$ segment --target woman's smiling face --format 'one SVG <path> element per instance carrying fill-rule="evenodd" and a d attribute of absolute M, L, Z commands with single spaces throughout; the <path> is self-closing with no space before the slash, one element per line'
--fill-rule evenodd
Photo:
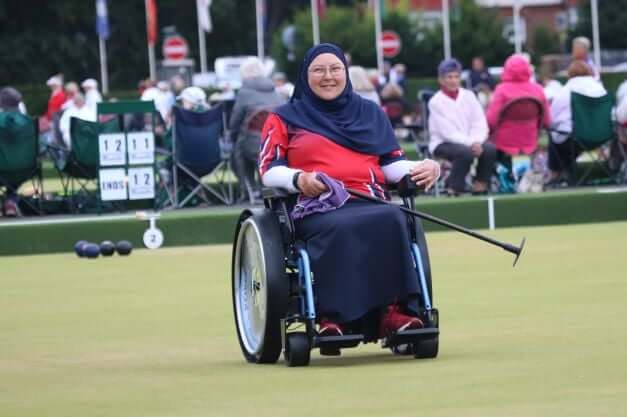
<path fill-rule="evenodd" d="M 311 63 L 308 68 L 308 83 L 312 91 L 320 98 L 326 100 L 332 100 L 336 98 L 343 92 L 347 82 L 346 69 L 341 60 L 333 54 L 329 53 L 324 53 L 317 56 Z"/>

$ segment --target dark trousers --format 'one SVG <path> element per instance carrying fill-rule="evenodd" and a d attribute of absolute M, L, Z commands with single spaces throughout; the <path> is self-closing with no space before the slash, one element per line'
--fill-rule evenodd
<path fill-rule="evenodd" d="M 570 167 L 581 153 L 583 149 L 578 143 L 569 138 L 564 142 L 560 144 L 555 143 L 551 140 L 549 141 L 548 152 L 548 165 L 550 170 L 556 172 L 574 168 L 575 167 Z"/>
<path fill-rule="evenodd" d="M 475 158 L 471 150 L 470 146 L 454 143 L 442 143 L 435 148 L 434 153 L 435 157 L 446 159 L 452 163 L 452 169 L 448 181 L 448 187 L 452 188 L 454 191 L 461 192 L 465 191 L 465 179 Z M 493 174 L 496 157 L 496 149 L 493 144 L 485 141 L 482 145 L 483 152 L 479 155 L 475 180 L 485 183 L 489 183 L 490 179 Z"/>

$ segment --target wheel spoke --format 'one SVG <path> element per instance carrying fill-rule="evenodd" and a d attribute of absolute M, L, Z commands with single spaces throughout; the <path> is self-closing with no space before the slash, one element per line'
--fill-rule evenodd
<path fill-rule="evenodd" d="M 238 284 L 237 295 L 238 323 L 245 346 L 250 353 L 256 353 L 262 347 L 266 320 L 266 286 L 265 267 L 259 234 L 251 221 L 245 221 L 240 232 L 241 242 L 239 260 L 236 271 L 238 275 L 236 279 Z"/>

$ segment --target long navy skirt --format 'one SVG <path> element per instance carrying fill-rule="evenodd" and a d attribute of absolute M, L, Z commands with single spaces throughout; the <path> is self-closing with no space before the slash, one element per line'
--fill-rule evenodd
<path fill-rule="evenodd" d="M 316 298 L 317 315 L 343 322 L 350 322 L 361 318 L 369 312 L 396 302 L 404 304 L 411 310 L 416 310 L 419 287 L 410 248 L 410 239 L 406 216 L 399 208 L 369 202 L 350 200 L 347 204 L 338 209 L 326 213 L 310 215 L 296 222 L 297 238 L 305 242 L 314 276 L 314 291 Z"/>

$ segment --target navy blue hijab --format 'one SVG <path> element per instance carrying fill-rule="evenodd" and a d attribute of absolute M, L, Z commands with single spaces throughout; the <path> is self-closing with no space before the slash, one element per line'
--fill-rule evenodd
<path fill-rule="evenodd" d="M 371 101 L 364 99 L 354 92 L 349 78 L 347 64 L 343 51 L 337 46 L 326 42 L 315 46 L 308 50 L 302 62 L 294 92 L 290 102 L 277 108 L 275 112 L 289 125 L 321 135 L 340 145 L 361 153 L 373 155 L 384 155 L 399 148 L 390 121 L 377 104 Z M 311 89 L 308 83 L 308 69 L 312 61 L 319 55 L 324 53 L 330 53 L 338 57 L 346 68 L 346 87 L 338 97 L 332 100 L 324 100 L 317 96 Z"/>

